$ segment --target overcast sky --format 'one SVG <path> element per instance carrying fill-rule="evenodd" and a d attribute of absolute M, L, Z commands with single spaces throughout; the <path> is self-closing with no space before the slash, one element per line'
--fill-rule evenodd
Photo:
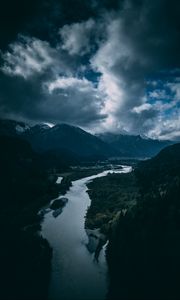
<path fill-rule="evenodd" d="M 152 138 L 169 139 L 180 139 L 180 23 L 180 0 L 170 0 L 47 0 L 31 1 L 6 0 L 4 6 L 1 3 L 0 17 L 0 117 L 33 122 L 48 122 L 54 124 L 64 122 L 79 126 L 94 132 L 110 131 L 115 132 L 145 135 Z"/>

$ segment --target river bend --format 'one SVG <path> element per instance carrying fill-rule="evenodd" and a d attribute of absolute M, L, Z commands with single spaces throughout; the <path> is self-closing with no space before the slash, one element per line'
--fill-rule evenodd
<path fill-rule="evenodd" d="M 90 253 L 87 248 L 88 238 L 84 226 L 86 212 L 91 201 L 87 192 L 87 188 L 86 184 L 90 181 L 96 178 L 105 176 L 109 173 L 125 173 L 130 172 L 132 168 L 124 165 L 121 170 L 108 170 L 95 175 L 78 180 L 72 182 L 72 186 L 64 197 L 68 197 L 68 202 L 64 208 L 62 213 L 56 218 L 54 218 L 51 211 L 45 214 L 42 224 L 42 236 L 46 238 L 53 249 L 52 267 L 49 291 L 49 300 L 104 300 L 107 292 L 107 267 L 104 250 L 105 246 L 101 251 L 98 262 L 94 260 L 94 254 Z"/>

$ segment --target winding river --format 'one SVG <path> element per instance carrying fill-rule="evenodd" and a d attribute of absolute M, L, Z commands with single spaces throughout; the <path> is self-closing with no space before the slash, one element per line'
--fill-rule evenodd
<path fill-rule="evenodd" d="M 121 170 L 108 170 L 95 175 L 74 181 L 71 188 L 64 197 L 68 197 L 68 202 L 64 208 L 62 213 L 56 218 L 54 218 L 51 211 L 45 214 L 43 223 L 42 224 L 42 234 L 48 241 L 53 249 L 52 267 L 49 291 L 49 299 L 52 300 L 101 300 L 105 299 L 107 291 L 107 268 L 105 256 L 105 246 L 100 253 L 98 262 L 94 260 L 94 254 L 89 252 L 86 246 L 88 242 L 88 238 L 84 226 L 85 217 L 87 209 L 90 204 L 90 199 L 87 190 L 86 184 L 90 181 L 98 177 L 106 176 L 109 173 L 126 173 L 131 171 L 131 167 L 123 166 Z"/>

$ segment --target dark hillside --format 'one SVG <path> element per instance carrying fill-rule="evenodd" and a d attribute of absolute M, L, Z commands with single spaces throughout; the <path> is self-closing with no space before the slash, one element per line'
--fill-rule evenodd
<path fill-rule="evenodd" d="M 178 281 L 180 274 L 180 144 L 176 145 L 170 146 L 163 150 L 154 158 L 148 161 L 140 163 L 135 172 L 141 192 L 141 196 L 136 204 L 125 216 L 121 216 L 117 224 L 112 233 L 108 249 L 107 255 L 110 272 L 110 286 L 109 299 L 141 299 L 145 300 L 150 299 L 180 299 L 180 290 Z"/>
<path fill-rule="evenodd" d="M 0 274 L 0 278 L 2 285 L 0 293 L 0 298 L 11 300 L 18 299 L 22 300 L 27 299 L 45 299 L 47 295 L 47 285 L 49 278 L 49 274 L 51 255 L 51 249 L 46 241 L 36 234 L 40 219 L 36 216 L 40 207 L 47 203 L 50 198 L 57 195 L 57 188 L 55 184 L 55 178 L 50 177 L 46 171 L 45 167 L 41 169 L 42 161 L 39 163 L 39 156 L 35 153 L 27 142 L 15 137 L 10 137 L 0 136 L 0 189 L 1 193 L 0 202 L 0 233 L 1 237 L 0 260 L 1 267 Z"/>

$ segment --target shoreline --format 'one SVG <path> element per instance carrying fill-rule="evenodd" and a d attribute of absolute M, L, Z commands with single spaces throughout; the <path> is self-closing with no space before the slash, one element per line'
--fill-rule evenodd
<path fill-rule="evenodd" d="M 94 258 L 98 263 L 99 256 L 101 251 L 103 247 L 107 242 L 108 240 L 105 234 L 101 233 L 99 228 L 95 229 L 84 228 L 87 234 L 88 238 L 88 242 L 86 246 L 88 250 L 90 253 L 94 253 Z"/>

